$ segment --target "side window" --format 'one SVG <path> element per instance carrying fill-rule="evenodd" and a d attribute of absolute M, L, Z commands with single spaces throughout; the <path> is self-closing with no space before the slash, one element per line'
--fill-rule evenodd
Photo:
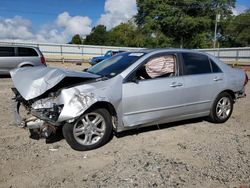
<path fill-rule="evenodd" d="M 103 56 L 112 56 L 112 51 L 107 51 L 105 55 Z"/>
<path fill-rule="evenodd" d="M 223 72 L 221 70 L 215 62 L 210 59 L 210 61 L 212 68 L 213 73 L 218 73 Z"/>
<path fill-rule="evenodd" d="M 15 56 L 15 52 L 14 47 L 0 47 L 0 57 L 10 57 Z"/>
<path fill-rule="evenodd" d="M 207 56 L 201 54 L 189 53 L 183 53 L 182 56 L 183 56 L 184 64 L 183 70 L 184 75 L 202 74 L 210 73 L 212 72 L 210 64 L 210 62 Z"/>
<path fill-rule="evenodd" d="M 160 56 L 154 57 L 150 59 L 143 65 L 137 70 L 136 75 L 137 79 L 141 80 L 144 79 L 150 79 L 162 77 L 167 77 L 174 76 L 175 74 L 176 60 L 176 56 L 172 55 L 162 55 Z"/>
<path fill-rule="evenodd" d="M 33 49 L 31 48 L 27 48 L 19 47 L 18 50 L 18 56 L 38 56 L 37 52 Z"/>

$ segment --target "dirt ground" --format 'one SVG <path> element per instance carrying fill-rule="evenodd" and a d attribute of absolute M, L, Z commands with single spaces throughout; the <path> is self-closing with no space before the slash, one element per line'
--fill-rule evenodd
<path fill-rule="evenodd" d="M 200 119 L 162 125 L 159 128 L 155 126 L 147 128 L 127 132 L 114 137 L 108 144 L 98 149 L 86 152 L 78 152 L 73 150 L 69 147 L 64 139 L 51 144 L 46 144 L 44 140 L 33 140 L 29 138 L 29 134 L 26 130 L 9 125 L 12 119 L 11 104 L 11 100 L 12 94 L 10 89 L 12 85 L 11 78 L 0 78 L 0 188 L 59 187 L 116 187 L 193 187 L 234 187 L 238 188 L 241 186 L 250 187 L 250 90 L 249 83 L 246 92 L 248 97 L 240 100 L 235 104 L 233 113 L 230 119 L 225 124 L 212 124 Z M 70 64 L 64 64 L 63 67 L 81 70 L 87 66 L 85 65 L 78 66 Z M 52 66 L 63 66 L 60 64 L 49 64 Z"/>

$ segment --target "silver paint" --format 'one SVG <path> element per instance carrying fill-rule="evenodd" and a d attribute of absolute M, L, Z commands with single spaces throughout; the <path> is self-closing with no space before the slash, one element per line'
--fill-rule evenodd
<path fill-rule="evenodd" d="M 32 108 L 36 109 L 43 108 L 50 108 L 54 105 L 64 105 L 57 120 L 57 124 L 59 125 L 66 121 L 71 123 L 80 116 L 93 105 L 102 102 L 108 103 L 114 107 L 117 119 L 117 132 L 133 128 L 136 126 L 144 126 L 181 120 L 209 115 L 210 110 L 214 100 L 219 93 L 226 90 L 230 90 L 236 93 L 243 90 L 244 76 L 245 76 L 243 71 L 233 69 L 212 56 L 207 54 L 221 69 L 223 73 L 214 73 L 198 75 L 180 76 L 162 78 L 147 80 L 141 80 L 137 82 L 124 82 L 124 79 L 147 58 L 158 53 L 165 53 L 191 52 L 188 50 L 165 49 L 159 50 L 148 51 L 147 54 L 138 60 L 120 74 L 110 79 L 104 80 L 96 80 L 95 82 L 85 83 L 67 88 L 62 88 L 57 96 L 39 100 L 32 104 Z M 21 94 L 27 100 L 32 99 L 41 95 L 48 90 L 56 85 L 66 77 L 93 78 L 98 78 L 98 76 L 85 72 L 78 72 L 52 68 L 45 68 L 41 69 L 35 68 L 24 68 L 12 71 L 11 75 L 15 86 Z M 175 82 L 178 87 L 171 87 Z"/>

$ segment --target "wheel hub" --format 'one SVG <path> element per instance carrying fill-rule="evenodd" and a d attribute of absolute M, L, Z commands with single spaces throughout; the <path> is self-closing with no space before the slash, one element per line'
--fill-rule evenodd
<path fill-rule="evenodd" d="M 231 102 L 229 98 L 228 97 L 224 97 L 220 99 L 217 104 L 216 111 L 217 117 L 223 120 L 224 119 L 225 119 L 230 115 L 231 109 Z"/>
<path fill-rule="evenodd" d="M 74 126 L 73 133 L 75 138 L 77 142 L 83 145 L 92 145 L 96 143 L 103 137 L 106 126 L 104 118 L 99 114 L 97 113 L 87 113 L 89 114 L 85 114 Z"/>

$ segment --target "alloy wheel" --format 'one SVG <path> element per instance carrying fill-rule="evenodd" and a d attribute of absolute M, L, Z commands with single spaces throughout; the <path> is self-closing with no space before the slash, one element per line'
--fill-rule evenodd
<path fill-rule="evenodd" d="M 218 102 L 216 106 L 216 114 L 219 119 L 223 120 L 227 118 L 230 114 L 232 109 L 231 107 L 232 103 L 231 105 L 231 100 L 227 97 L 222 97 Z"/>
<path fill-rule="evenodd" d="M 74 137 L 79 144 L 84 145 L 92 145 L 96 143 L 101 139 L 103 138 L 106 127 L 106 124 L 104 119 L 103 116 L 98 113 L 97 113 L 91 112 L 93 113 L 88 113 L 83 116 L 80 120 L 76 122 L 73 128 L 73 133 Z"/>

